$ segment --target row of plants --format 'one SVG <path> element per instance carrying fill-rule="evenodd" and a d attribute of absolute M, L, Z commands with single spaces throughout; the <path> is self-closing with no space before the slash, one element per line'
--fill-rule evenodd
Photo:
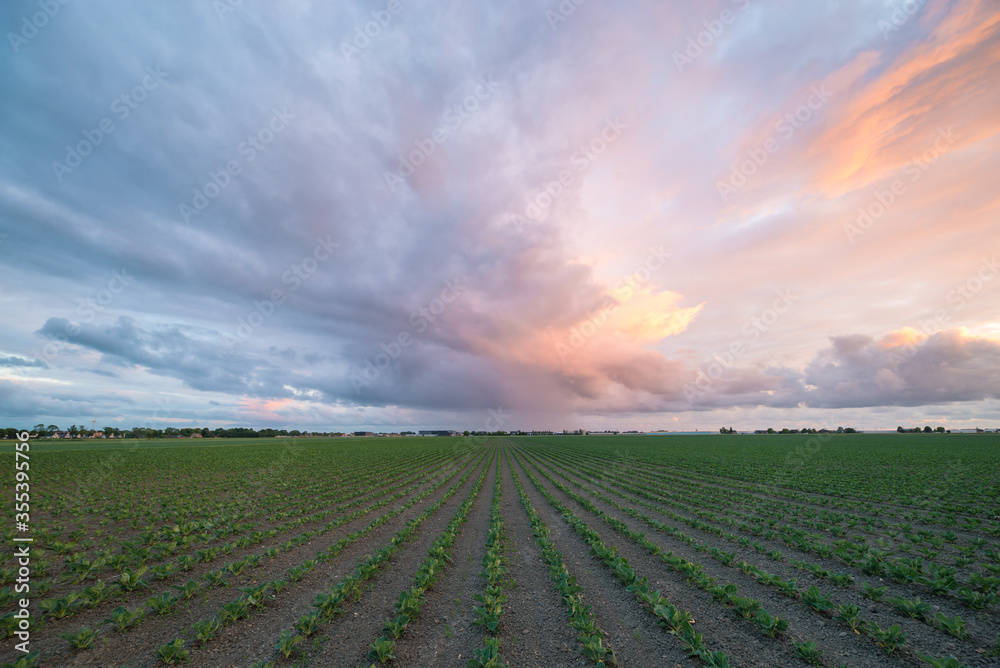
<path fill-rule="evenodd" d="M 426 482 L 426 477 L 417 480 L 408 487 L 376 502 L 367 507 L 337 518 L 315 530 L 303 532 L 280 545 L 268 549 L 261 555 L 250 555 L 230 562 L 201 576 L 202 586 L 193 580 L 175 589 L 191 590 L 192 586 L 208 588 L 227 585 L 227 576 L 240 574 L 245 568 L 257 566 L 263 557 L 274 559 L 283 551 L 290 551 L 314 538 L 387 505 L 395 500 L 406 496 Z M 149 568 L 145 566 L 132 571 L 123 571 L 118 582 L 106 587 L 102 580 L 90 587 L 85 587 L 80 594 L 72 592 L 56 599 L 44 599 L 39 604 L 46 618 L 63 619 L 82 609 L 95 607 L 106 601 L 124 597 L 136 591 L 149 588 L 150 582 L 143 577 Z M 199 562 L 210 562 L 220 554 L 216 547 L 200 555 Z M 192 562 L 186 561 L 179 566 L 179 571 L 187 571 L 193 566 Z M 372 496 L 376 497 L 390 490 L 377 490 Z M 255 541 L 247 541 L 246 545 L 261 541 L 262 537 L 255 537 Z M 136 623 L 144 617 L 136 611 Z M 357 505 L 353 502 L 346 507 Z M 224 550 L 223 555 L 231 550 Z M 436 470 L 431 476 L 437 475 Z"/>
<path fill-rule="evenodd" d="M 658 591 L 651 592 L 647 579 L 636 572 L 625 558 L 619 555 L 616 548 L 608 546 L 601 540 L 600 535 L 551 494 L 520 461 L 516 452 L 513 456 L 536 488 L 562 517 L 584 540 L 590 547 L 592 552 L 631 593 L 674 635 L 679 638 L 687 654 L 701 660 L 705 665 L 718 668 L 728 668 L 730 664 L 727 654 L 719 650 L 713 651 L 708 648 L 701 634 L 695 631 L 693 624 L 694 618 L 689 612 L 681 610 L 672 605 L 669 600 Z"/>
<path fill-rule="evenodd" d="M 624 523 L 608 515 L 594 505 L 587 499 L 575 493 L 557 481 L 533 459 L 525 455 L 525 459 L 534 465 L 536 470 L 549 480 L 560 490 L 610 526 L 617 532 L 644 548 L 648 552 L 662 561 L 672 570 L 684 576 L 686 583 L 711 594 L 715 601 L 731 607 L 735 611 L 737 616 L 754 624 L 769 638 L 779 638 L 789 629 L 789 622 L 767 611 L 760 601 L 751 597 L 742 597 L 738 595 L 738 586 L 731 582 L 716 584 L 716 579 L 705 575 L 702 566 L 657 545 L 642 532 L 632 530 Z M 604 499 L 619 509 L 631 515 L 627 510 L 618 504 L 604 497 Z M 732 561 L 723 553 L 718 553 L 723 561 L 728 565 Z"/>
<path fill-rule="evenodd" d="M 482 627 L 486 634 L 484 641 L 485 648 L 474 649 L 474 658 L 467 661 L 467 668 L 499 668 L 506 665 L 503 660 L 500 651 L 501 640 L 498 635 L 506 597 L 503 593 L 503 581 L 507 573 L 503 560 L 504 538 L 504 529 L 501 506 L 502 496 L 502 482 L 501 469 L 502 459 L 498 457 L 489 524 L 486 541 L 486 550 L 482 562 L 483 569 L 480 574 L 484 579 L 484 594 L 477 594 L 474 599 L 480 604 L 474 607 L 476 618 L 472 624 Z"/>
<path fill-rule="evenodd" d="M 213 618 L 195 624 L 190 628 L 196 639 L 205 644 L 214 637 L 216 632 L 227 625 L 248 617 L 268 600 L 272 600 L 285 586 L 287 581 L 281 579 L 265 583 L 269 588 L 252 587 L 243 589 L 243 593 L 234 600 L 224 604 Z M 375 529 L 419 502 L 446 484 L 472 461 L 471 458 L 399 508 L 390 510 L 375 518 L 364 527 L 346 536 L 301 564 L 290 569 L 289 578 L 296 578 L 296 573 L 307 572 L 323 562 L 331 560 L 350 544 L 368 535 Z M 247 568 L 259 565 L 263 557 L 275 558 L 278 554 L 277 548 L 272 548 L 262 555 L 249 555 L 203 575 L 201 583 L 191 580 L 184 585 L 173 587 L 188 600 L 200 590 L 215 587 L 230 586 L 229 576 L 239 576 Z M 133 629 L 149 619 L 156 618 L 148 612 L 160 615 L 169 615 L 179 598 L 168 592 L 146 600 L 147 608 L 128 609 L 121 605 L 114 610 L 111 617 L 103 622 L 112 624 L 123 632 Z M 319 535 L 367 514 L 411 493 L 427 482 L 425 477 L 409 487 L 371 505 L 332 522 L 318 530 L 305 532 L 282 546 L 283 550 L 291 550 Z M 90 629 L 86 627 L 73 634 L 62 635 L 78 648 L 85 649 L 93 644 L 79 645 L 73 638 L 86 638 Z M 130 591 L 148 586 L 136 573 L 124 586 Z M 462 479 L 464 481 L 476 468 L 472 466 Z M 184 639 L 177 639 L 180 643 L 177 647 L 182 648 Z"/>
<path fill-rule="evenodd" d="M 426 471 L 429 467 L 416 470 L 400 468 L 362 476 L 349 485 L 320 496 L 322 500 L 303 504 L 303 497 L 296 496 L 284 502 L 299 505 L 299 512 L 294 520 L 272 527 L 265 531 L 257 530 L 254 524 L 233 522 L 235 515 L 227 516 L 221 521 L 191 521 L 145 532 L 142 537 L 146 545 L 160 538 L 172 538 L 159 543 L 155 551 L 129 541 L 120 541 L 120 552 L 100 551 L 90 560 L 76 548 L 76 543 L 55 543 L 55 551 L 68 553 L 65 562 L 68 570 L 62 574 L 67 581 L 78 583 L 96 577 L 104 570 L 113 569 L 120 571 L 143 566 L 150 560 L 161 561 L 167 556 L 179 554 L 174 561 L 155 565 L 152 573 L 158 577 L 165 577 L 177 569 L 187 570 L 186 566 L 198 561 L 207 561 L 205 554 L 228 553 L 304 524 L 321 521 L 328 516 L 363 503 L 366 497 L 355 499 L 346 504 L 329 507 L 355 495 L 358 491 L 398 486 L 400 480 Z M 40 548 L 34 548 L 35 576 L 44 578 L 51 565 Z M 193 549 L 200 543 L 208 545 L 215 541 L 240 533 L 246 534 L 236 541 L 200 550 Z M 0 584 L 5 584 L 6 569 L 0 569 Z M 443 459 L 430 465 L 440 467 L 448 463 Z M 309 513 L 319 508 L 322 512 Z M 291 513 L 280 513 L 284 518 Z M 205 530 L 195 535 L 194 530 Z"/>
<path fill-rule="evenodd" d="M 495 449 L 490 461 L 468 495 L 453 516 L 450 522 L 428 550 L 428 555 L 419 566 L 412 585 L 408 590 L 402 591 L 394 604 L 395 614 L 384 622 L 384 635 L 371 643 L 370 658 L 376 659 L 383 664 L 394 659 L 395 642 L 404 635 L 407 627 L 412 620 L 416 619 L 426 600 L 426 593 L 433 585 L 451 557 L 448 551 L 453 545 L 460 527 L 465 521 L 482 487 L 486 473 L 497 459 Z"/>
<path fill-rule="evenodd" d="M 299 619 L 291 629 L 286 628 L 281 633 L 275 648 L 286 659 L 299 650 L 299 646 L 307 636 L 318 631 L 323 625 L 332 621 L 343 612 L 345 602 L 360 600 L 364 583 L 380 574 L 389 561 L 413 536 L 417 529 L 455 494 L 481 464 L 488 453 L 484 452 L 470 469 L 433 504 L 411 520 L 390 539 L 389 543 L 361 561 L 354 571 L 335 584 L 329 591 L 317 594 L 313 604 L 315 610 Z M 473 488 L 480 487 L 490 467 L 485 465 Z"/>
<path fill-rule="evenodd" d="M 801 590 L 794 580 L 786 581 L 746 562 L 735 562 L 735 553 L 728 553 L 698 542 L 682 533 L 674 527 L 670 527 L 583 486 L 566 475 L 562 474 L 567 481 L 673 538 L 685 541 L 699 551 L 707 552 L 725 565 L 737 568 L 762 584 L 777 588 L 782 594 L 801 601 L 814 611 L 824 615 L 831 614 L 838 621 L 843 623 L 856 633 L 866 633 L 888 653 L 893 652 L 905 643 L 906 633 L 897 624 L 882 630 L 876 623 L 863 621 L 860 616 L 860 608 L 854 605 L 836 605 L 814 585 Z M 742 599 L 736 596 L 736 586 L 730 583 L 722 586 L 710 586 L 709 590 L 718 601 L 732 601 L 745 618 L 759 613 L 759 603 L 752 599 Z M 803 658 L 818 659 L 822 652 L 812 642 L 805 648 L 802 641 L 795 641 L 796 654 Z M 575 494 L 543 471 L 539 469 L 557 487 L 593 512 L 602 513 L 587 500 Z M 937 621 L 946 620 L 939 627 L 952 634 L 947 628 L 950 624 L 957 628 L 963 627 L 960 618 L 950 619 L 943 615 Z M 766 633 L 771 623 L 771 616 L 765 613 L 757 622 Z M 882 588 L 871 597 L 877 601 L 887 588 Z M 637 536 L 645 536 L 637 532 L 632 533 Z M 692 564 L 687 568 L 698 568 Z"/>
<path fill-rule="evenodd" d="M 614 481 L 616 485 L 646 499 L 656 501 L 659 505 L 655 506 L 624 495 L 593 477 L 587 477 L 588 481 L 630 501 L 654 509 L 694 528 L 707 531 L 746 547 L 751 544 L 750 539 L 727 532 L 710 522 L 696 519 L 662 508 L 663 504 L 685 509 L 701 517 L 715 517 L 710 513 L 706 513 L 677 502 L 665 495 L 658 485 L 652 484 L 637 486 L 605 468 L 591 473 Z M 815 544 L 783 534 L 775 536 L 773 531 L 753 531 L 755 527 L 729 522 L 730 526 L 744 530 L 749 530 L 769 541 L 779 537 L 787 545 L 806 552 L 815 552 L 824 558 L 835 557 L 847 565 L 855 567 L 870 575 L 885 573 L 882 562 L 886 555 L 880 551 L 866 549 L 864 560 L 851 559 L 845 550 L 843 544 L 823 550 L 817 549 Z M 991 579 L 976 573 L 970 574 L 968 583 L 963 585 L 951 579 L 943 579 L 936 576 L 932 579 L 921 577 L 919 570 L 914 570 L 909 582 L 928 586 L 935 595 L 944 596 L 948 591 L 941 591 L 939 585 L 943 582 L 952 582 L 957 589 L 954 596 L 961 603 L 974 609 L 979 609 L 996 602 L 995 588 L 997 583 Z M 920 560 L 902 560 L 891 561 L 890 568 L 906 568 L 905 573 L 920 565 Z M 848 586 L 854 577 L 843 573 L 832 575 L 832 581 L 839 586 Z M 760 553 L 770 556 L 781 551 L 768 550 L 758 545 Z M 815 573 L 826 572 L 822 569 L 810 566 Z M 587 467 L 579 466 L 578 470 L 587 471 Z M 978 593 L 974 588 L 985 588 Z M 908 580 L 898 579 L 901 583 Z"/>
<path fill-rule="evenodd" d="M 603 634 L 592 611 L 592 607 L 584 603 L 582 596 L 584 588 L 577 583 L 576 577 L 571 575 L 565 564 L 562 554 L 556 547 L 550 536 L 550 531 L 532 505 L 511 462 L 509 449 L 505 447 L 505 458 L 519 496 L 520 502 L 527 515 L 536 543 L 541 550 L 543 561 L 547 564 L 551 580 L 562 598 L 569 616 L 569 624 L 578 634 L 581 650 L 586 657 L 594 661 L 597 668 L 603 668 L 617 664 L 613 650 L 603 643 Z"/>

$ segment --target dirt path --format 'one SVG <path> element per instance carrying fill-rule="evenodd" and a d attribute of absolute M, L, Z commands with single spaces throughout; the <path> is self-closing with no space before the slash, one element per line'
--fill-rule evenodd
<path fill-rule="evenodd" d="M 592 555 L 586 542 L 567 525 L 561 516 L 535 488 L 520 465 L 515 463 L 516 470 L 529 499 L 539 516 L 550 529 L 552 539 L 560 551 L 570 572 L 577 577 L 577 583 L 584 588 L 582 595 L 585 603 L 592 606 L 594 616 L 605 635 L 604 643 L 614 651 L 620 666 L 639 668 L 649 666 L 696 666 L 700 664 L 685 656 L 679 641 L 657 625 L 655 617 L 644 609 L 596 556 Z"/>

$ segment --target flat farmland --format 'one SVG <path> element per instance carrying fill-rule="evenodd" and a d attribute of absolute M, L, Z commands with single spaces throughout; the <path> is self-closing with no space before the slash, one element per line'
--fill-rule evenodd
<path fill-rule="evenodd" d="M 6 529 L 0 572 L 2 665 L 148 667 L 166 665 L 226 667 L 341 666 L 1000 666 L 1000 439 L 995 435 L 905 434 L 776 435 L 279 439 L 89 442 L 32 442 L 30 592 L 16 593 L 15 528 Z M 15 652 L 18 598 L 30 597 L 32 656 Z M 13 444 L 5 444 L 0 457 L 14 471 Z"/>

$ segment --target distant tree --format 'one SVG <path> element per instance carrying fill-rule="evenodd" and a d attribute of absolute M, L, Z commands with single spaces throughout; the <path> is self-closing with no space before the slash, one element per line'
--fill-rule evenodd
<path fill-rule="evenodd" d="M 772 427 L 768 427 L 767 432 L 769 434 L 774 434 L 776 433 L 774 429 Z"/>
<path fill-rule="evenodd" d="M 938 426 L 935 430 L 939 433 L 945 433 L 946 429 L 942 426 Z"/>
<path fill-rule="evenodd" d="M 789 434 L 790 432 L 791 431 L 787 428 L 782 428 L 780 432 L 782 434 Z"/>
<path fill-rule="evenodd" d="M 199 433 L 204 437 L 208 437 L 210 434 L 210 432 L 207 427 L 203 427 L 200 431 Z"/>
<path fill-rule="evenodd" d="M 897 426 L 897 430 L 895 430 L 899 433 L 904 433 L 904 430 L 902 426 Z"/>
<path fill-rule="evenodd" d="M 925 426 L 923 430 L 924 433 L 932 433 L 933 430 L 932 430 L 930 426 Z"/>
<path fill-rule="evenodd" d="M 470 436 L 470 434 L 469 430 L 465 430 L 463 433 L 464 436 L 466 437 Z"/>
<path fill-rule="evenodd" d="M 852 433 L 857 433 L 856 429 L 852 427 L 848 427 L 844 429 L 844 433 L 849 433 L 854 434 Z"/>
<path fill-rule="evenodd" d="M 51 424 L 46 427 L 46 431 L 50 433 L 47 434 L 51 436 L 54 432 L 59 431 L 59 427 L 57 425 Z"/>
<path fill-rule="evenodd" d="M 78 436 L 80 432 L 79 428 L 74 424 L 73 424 L 69 427 L 68 431 L 70 435 L 70 436 L 74 438 Z"/>

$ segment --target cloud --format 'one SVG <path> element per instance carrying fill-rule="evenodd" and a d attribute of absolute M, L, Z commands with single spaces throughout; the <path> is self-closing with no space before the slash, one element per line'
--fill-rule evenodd
<path fill-rule="evenodd" d="M 31 360 L 15 355 L 8 355 L 0 357 L 0 366 L 13 367 L 33 367 L 46 368 L 46 364 L 40 360 Z"/>
<path fill-rule="evenodd" d="M 1000 398 L 1000 340 L 973 335 L 960 328 L 919 336 L 911 330 L 893 332 L 879 340 L 861 335 L 831 337 L 832 346 L 819 354 L 806 368 L 803 379 L 811 387 L 806 399 L 809 406 L 832 408 L 867 406 L 919 406 L 952 402 L 968 402 Z"/>
<path fill-rule="evenodd" d="M 408 6 L 350 59 L 340 49 L 372 15 L 362 2 L 301 6 L 245 3 L 221 17 L 207 4 L 176 2 L 150 11 L 107 5 L 67 6 L 39 34 L 3 63 L 0 156 L 0 280 L 5 286 L 4 379 L 30 389 L 40 411 L 92 412 L 84 386 L 106 401 L 101 414 L 146 417 L 169 394 L 174 419 L 289 420 L 331 429 L 338 420 L 458 420 L 499 405 L 550 419 L 778 407 L 923 406 L 941 400 L 981 405 L 993 386 L 956 357 L 936 368 L 930 340 L 912 343 L 922 352 L 895 366 L 883 362 L 904 344 L 901 326 L 950 303 L 947 296 L 993 248 L 999 200 L 991 179 L 1000 167 L 997 77 L 1000 13 L 988 0 L 931 1 L 887 39 L 877 26 L 888 10 L 880 3 L 836 7 L 763 1 L 751 3 L 584 4 L 553 29 L 543 9 L 526 5 Z M 959 138 L 854 244 L 844 237 L 845 227 L 950 125 Z M 802 296 L 692 403 L 683 394 L 702 364 L 741 338 L 741 327 L 770 306 L 778 289 Z M 782 145 L 737 193 L 722 202 L 715 185 L 773 135 Z M 949 323 L 985 332 L 1000 302 L 992 284 L 983 284 Z M 736 16 L 683 73 L 671 58 L 724 9 Z M 825 85 L 832 93 L 789 138 L 775 128 Z M 52 165 L 91 140 L 105 118 L 114 124 L 69 173 L 54 174 Z M 963 335 L 951 346 L 988 365 L 990 344 Z M 420 163 L 391 190 L 385 180 L 403 160 Z M 21 11 L 1 8 L 10 25 L 20 25 Z M 460 295 L 442 302 L 448 283 L 458 281 Z M 185 220 L 180 207 L 205 204 Z M 448 138 L 427 143 L 443 127 Z"/>

